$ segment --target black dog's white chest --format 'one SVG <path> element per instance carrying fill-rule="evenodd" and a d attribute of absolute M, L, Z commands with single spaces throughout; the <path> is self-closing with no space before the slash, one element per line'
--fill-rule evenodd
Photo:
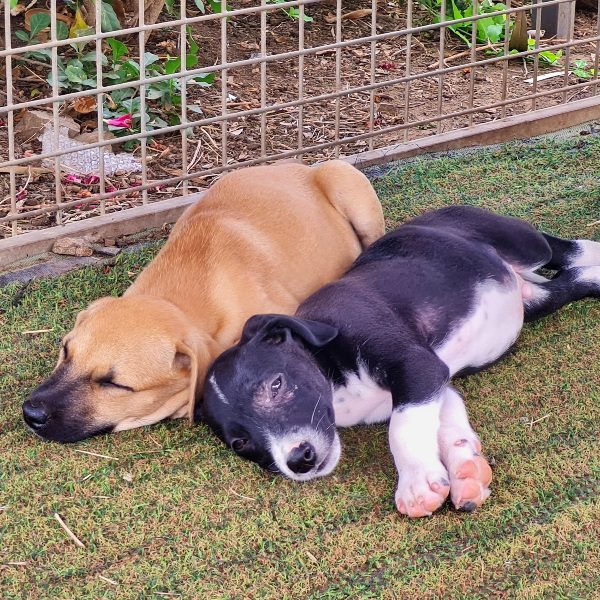
<path fill-rule="evenodd" d="M 451 377 L 464 369 L 481 367 L 498 359 L 511 347 L 517 338 L 522 327 L 524 315 L 521 287 L 523 283 L 520 277 L 515 274 L 508 283 L 499 283 L 495 281 L 488 281 L 478 284 L 474 294 L 474 302 L 470 309 L 465 309 L 468 315 L 452 325 L 447 333 L 441 336 L 442 342 L 432 348 L 436 355 L 447 365 Z M 390 391 L 380 386 L 371 376 L 366 365 L 358 360 L 358 373 L 353 372 L 347 373 L 345 384 L 333 388 L 333 402 L 336 424 L 342 427 L 386 421 L 390 418 L 392 410 L 392 396 Z"/>

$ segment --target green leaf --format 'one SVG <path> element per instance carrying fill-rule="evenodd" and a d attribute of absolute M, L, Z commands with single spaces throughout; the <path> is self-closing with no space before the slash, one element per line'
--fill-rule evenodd
<path fill-rule="evenodd" d="M 121 26 L 117 16 L 112 6 L 107 2 L 101 2 L 101 28 L 102 32 L 107 32 L 119 30 Z"/>
<path fill-rule="evenodd" d="M 209 0 L 209 4 L 213 13 L 220 13 L 222 8 L 222 4 L 221 4 L 220 0 Z M 227 11 L 229 8 L 227 5 L 226 7 Z"/>
<path fill-rule="evenodd" d="M 26 42 L 30 42 L 30 37 L 29 35 L 26 31 L 22 30 L 19 30 L 15 31 L 15 36 L 22 41 Z"/>
<path fill-rule="evenodd" d="M 155 63 L 160 60 L 160 57 L 150 52 L 145 52 L 144 57 L 144 63 L 146 67 L 147 67 Z"/>
<path fill-rule="evenodd" d="M 181 58 L 168 58 L 165 64 L 165 74 L 172 74 L 179 71 L 181 63 Z"/>
<path fill-rule="evenodd" d="M 126 45 L 122 42 L 114 38 L 107 38 L 106 41 L 111 49 L 112 53 L 112 59 L 113 63 L 119 62 L 122 57 L 128 54 L 128 49 Z"/>
<path fill-rule="evenodd" d="M 199 46 L 198 45 L 193 37 L 192 32 L 190 27 L 188 25 L 187 29 L 188 49 L 189 54 L 197 55 L 199 50 Z"/>
<path fill-rule="evenodd" d="M 31 17 L 30 24 L 30 37 L 34 38 L 38 35 L 40 31 L 46 28 L 50 25 L 50 15 L 46 13 L 36 13 Z"/>
<path fill-rule="evenodd" d="M 194 2 L 195 4 L 202 14 L 205 14 L 206 9 L 205 8 L 204 2 L 201 0 L 194 0 Z"/>
<path fill-rule="evenodd" d="M 120 69 L 123 71 L 124 77 L 124 81 L 129 81 L 141 78 L 140 77 L 140 66 L 135 60 L 129 60 L 124 62 L 120 65 Z"/>
<path fill-rule="evenodd" d="M 73 83 L 83 83 L 83 81 L 87 80 L 87 76 L 84 70 L 73 65 L 71 63 L 65 68 L 64 72 L 68 80 Z"/>
<path fill-rule="evenodd" d="M 50 49 L 46 48 L 38 51 L 32 51 L 25 53 L 26 57 L 30 57 L 37 60 L 51 62 L 52 57 L 52 53 Z"/>
<path fill-rule="evenodd" d="M 57 20 L 56 23 L 56 29 L 57 39 L 59 40 L 63 40 L 68 38 L 69 36 L 69 29 L 67 25 L 61 20 Z"/>
<path fill-rule="evenodd" d="M 152 86 L 149 90 L 147 90 L 146 98 L 150 100 L 155 100 L 161 98 L 165 94 L 164 90 L 161 90 L 156 87 Z"/>
<path fill-rule="evenodd" d="M 214 82 L 215 78 L 215 73 L 205 73 L 207 74 L 202 74 L 191 78 L 192 81 L 204 87 L 208 87 Z"/>

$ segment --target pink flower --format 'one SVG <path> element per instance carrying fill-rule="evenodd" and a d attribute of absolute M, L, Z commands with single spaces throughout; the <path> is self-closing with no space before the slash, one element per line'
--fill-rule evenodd
<path fill-rule="evenodd" d="M 91 185 L 99 183 L 99 177 L 94 175 L 88 175 L 83 178 L 82 183 L 85 185 Z"/>
<path fill-rule="evenodd" d="M 132 123 L 132 115 L 130 113 L 115 118 L 109 119 L 105 119 L 105 123 L 110 126 L 116 128 L 127 129 L 131 129 Z"/>
<path fill-rule="evenodd" d="M 77 175 L 69 174 L 64 177 L 64 181 L 71 183 L 81 183 L 81 177 Z"/>

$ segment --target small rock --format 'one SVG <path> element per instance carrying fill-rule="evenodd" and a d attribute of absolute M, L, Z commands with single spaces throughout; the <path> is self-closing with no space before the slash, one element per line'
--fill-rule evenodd
<path fill-rule="evenodd" d="M 121 249 L 115 246 L 109 247 L 98 244 L 93 244 L 92 246 L 93 250 L 100 254 L 111 256 L 115 256 L 120 253 Z"/>
<path fill-rule="evenodd" d="M 26 113 L 15 126 L 14 130 L 16 140 L 20 143 L 24 143 L 38 138 L 41 134 L 46 124 L 53 123 L 53 113 L 40 110 L 29 110 Z M 59 127 L 63 127 L 67 128 L 69 137 L 73 137 L 80 134 L 80 126 L 75 120 L 69 117 L 59 117 L 58 121 Z"/>
<path fill-rule="evenodd" d="M 116 239 L 112 238 L 105 238 L 104 241 L 104 246 L 107 247 L 111 247 L 116 246 Z"/>
<path fill-rule="evenodd" d="M 93 254 L 93 250 L 89 244 L 84 240 L 80 238 L 72 238 L 66 237 L 56 240 L 52 248 L 52 252 L 61 255 L 68 255 L 82 257 L 90 256 Z"/>

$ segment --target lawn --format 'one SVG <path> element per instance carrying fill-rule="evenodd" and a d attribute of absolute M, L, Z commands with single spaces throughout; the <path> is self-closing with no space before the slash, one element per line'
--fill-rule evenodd
<path fill-rule="evenodd" d="M 0 289 L 0 599 L 36 599 L 111 598 L 270 598 L 277 599 L 384 598 L 409 599 L 434 598 L 599 598 L 600 580 L 600 458 L 598 436 L 600 421 L 600 302 L 588 300 L 565 307 L 560 313 L 525 328 L 514 353 L 489 370 L 458 382 L 494 470 L 491 498 L 477 512 L 467 515 L 446 507 L 429 519 L 411 521 L 398 515 L 392 504 L 395 476 L 384 425 L 343 430 L 344 453 L 338 468 L 331 477 L 301 485 L 269 475 L 227 451 L 205 428 L 177 421 L 66 446 L 40 441 L 25 429 L 20 417 L 21 402 L 53 367 L 61 336 L 72 326 L 76 313 L 98 296 L 121 293 L 156 252 L 156 245 L 137 253 L 123 254 L 113 267 L 87 268 L 57 278 Z M 521 217 L 556 235 L 599 239 L 600 193 L 600 138 L 588 137 L 560 143 L 548 141 L 515 145 L 453 157 L 423 159 L 397 166 L 375 182 L 391 227 L 425 209 L 465 202 Z M 79 549 L 54 519 L 57 512 L 86 546 Z"/>

